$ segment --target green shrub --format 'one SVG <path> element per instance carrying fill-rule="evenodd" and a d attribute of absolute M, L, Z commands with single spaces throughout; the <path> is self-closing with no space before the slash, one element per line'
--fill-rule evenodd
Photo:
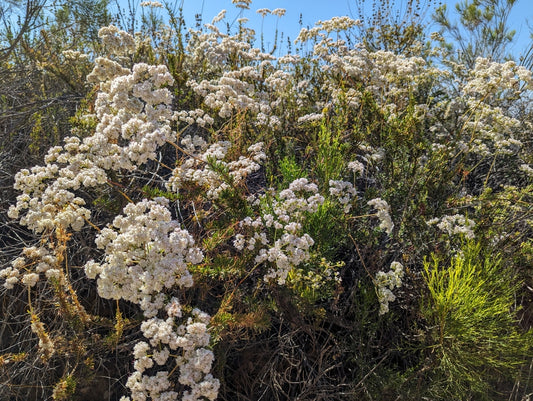
<path fill-rule="evenodd" d="M 432 391 L 437 399 L 491 399 L 496 380 L 505 376 L 512 378 L 517 375 L 521 367 L 533 354 L 533 329 L 526 332 L 521 331 L 518 325 L 516 305 L 516 296 L 520 286 L 516 281 L 510 269 L 503 265 L 497 255 L 486 255 L 477 243 L 467 242 L 461 252 L 447 263 L 435 257 L 430 261 L 424 262 L 424 276 L 428 291 L 423 297 L 422 313 L 428 324 L 427 339 L 428 353 L 435 367 L 432 373 Z"/>

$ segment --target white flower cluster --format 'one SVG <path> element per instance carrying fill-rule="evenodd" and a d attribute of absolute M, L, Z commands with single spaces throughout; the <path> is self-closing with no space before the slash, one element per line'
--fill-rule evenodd
<path fill-rule="evenodd" d="M 402 279 L 404 275 L 404 269 L 401 263 L 395 261 L 391 263 L 390 272 L 379 271 L 376 275 L 375 282 L 378 299 L 380 306 L 379 314 L 382 315 L 389 311 L 389 303 L 394 301 L 396 297 L 391 290 L 402 286 Z"/>
<path fill-rule="evenodd" d="M 149 397 L 153 400 L 178 400 L 179 394 L 171 389 L 172 385 L 168 377 L 170 372 L 164 371 L 159 371 L 153 376 L 145 374 L 146 370 L 151 368 L 156 364 L 161 366 L 166 364 L 170 357 L 174 358 L 180 372 L 178 382 L 190 389 L 183 392 L 181 400 L 195 401 L 208 399 L 212 401 L 216 399 L 220 383 L 210 373 L 214 357 L 213 352 L 204 347 L 209 346 L 210 336 L 206 328 L 209 322 L 209 316 L 195 308 L 185 323 L 177 325 L 173 309 L 177 301 L 173 300 L 167 308 L 168 318 L 164 320 L 154 317 L 142 323 L 141 330 L 150 343 L 142 341 L 136 344 L 134 348 L 135 361 L 134 366 L 136 370 L 128 379 L 126 385 L 131 391 L 132 401 L 145 400 Z M 171 355 L 179 349 L 179 355 Z M 121 401 L 130 400 L 126 396 Z"/>
<path fill-rule="evenodd" d="M 64 145 L 51 148 L 45 159 L 46 165 L 19 172 L 16 177 L 15 188 L 23 191 L 8 214 L 37 233 L 57 237 L 57 243 L 42 241 L 40 247 L 27 247 L 11 266 L 0 271 L 0 277 L 5 279 L 5 286 L 10 288 L 20 281 L 30 287 L 35 285 L 41 272 L 49 278 L 61 278 L 61 259 L 65 250 L 64 242 L 70 230 L 80 230 L 91 217 L 84 200 L 75 191 L 107 184 L 109 175 L 135 170 L 149 160 L 155 159 L 157 149 L 166 142 L 174 140 L 171 125 L 173 117 L 171 109 L 172 94 L 165 86 L 172 84 L 173 80 L 166 67 L 135 64 L 131 70 L 108 58 L 98 58 L 88 80 L 99 84 L 100 89 L 95 104 L 95 117 L 98 121 L 94 134 L 81 139 L 74 136 L 66 138 Z M 153 376 L 144 373 L 156 363 L 164 366 L 174 350 L 180 349 L 179 356 L 174 356 L 180 372 L 179 382 L 188 388 L 183 395 L 183 400 L 215 400 L 219 384 L 210 373 L 214 353 L 206 348 L 210 338 L 207 328 L 209 316 L 196 310 L 186 323 L 178 324 L 182 314 L 177 297 L 167 301 L 165 292 L 194 285 L 187 266 L 202 262 L 203 254 L 194 244 L 192 236 L 172 219 L 166 198 L 129 203 L 107 228 L 102 229 L 96 238 L 96 245 L 106 253 L 102 262 L 88 261 L 83 268 L 89 278 L 97 278 L 98 294 L 104 298 L 123 299 L 139 304 L 147 320 L 142 325 L 142 331 L 152 347 L 149 358 L 142 344 L 135 348 L 135 372 L 128 381 L 134 401 L 179 399 L 167 371 L 162 371 Z M 134 46 L 132 37 L 114 27 L 100 29 L 100 35 L 108 51 L 119 56 L 131 51 Z M 227 164 L 237 180 L 243 178 L 253 162 L 238 161 Z M 262 160 L 260 145 L 250 150 L 258 161 Z M 44 339 L 42 327 L 36 323 L 32 327 Z M 169 317 L 164 320 L 158 318 L 163 312 Z"/>
<path fill-rule="evenodd" d="M 267 8 L 263 8 L 256 10 L 256 13 L 262 16 L 263 17 L 271 13 L 271 10 Z"/>
<path fill-rule="evenodd" d="M 248 148 L 249 157 L 240 156 L 238 160 L 226 161 L 226 156 L 231 146 L 230 141 L 219 141 L 208 146 L 206 142 L 200 137 L 187 135 L 182 139 L 181 143 L 184 149 L 190 157 L 174 170 L 166 185 L 168 190 L 178 193 L 184 185 L 192 183 L 204 188 L 209 199 L 217 199 L 223 191 L 244 181 L 248 175 L 260 169 L 261 164 L 266 158 L 263 148 L 263 143 L 259 142 Z"/>
<path fill-rule="evenodd" d="M 236 36 L 230 36 L 220 31 L 214 24 L 220 21 L 226 14 L 222 12 L 214 18 L 213 24 L 206 24 L 207 32 L 200 30 L 191 30 L 186 52 L 191 56 L 186 60 L 188 63 L 186 67 L 192 72 L 191 76 L 194 77 L 198 76 L 198 69 L 202 70 L 206 69 L 206 76 L 212 76 L 215 71 L 217 75 L 222 75 L 227 69 L 224 67 L 230 62 L 230 58 L 238 57 L 240 59 L 247 61 L 241 64 L 249 66 L 251 61 L 255 61 L 259 62 L 269 60 L 274 60 L 275 57 L 252 48 L 250 44 L 254 37 L 251 31 L 241 30 Z"/>
<path fill-rule="evenodd" d="M 309 182 L 307 178 L 299 178 L 290 183 L 288 189 L 282 190 L 279 194 L 279 200 L 273 200 L 272 205 L 272 209 L 280 221 L 288 221 L 291 219 L 303 220 L 306 213 L 315 213 L 324 202 L 324 197 L 319 194 L 317 185 L 313 183 Z"/>
<path fill-rule="evenodd" d="M 171 218 L 171 214 L 167 207 L 168 201 L 164 198 L 157 198 L 151 201 L 145 200 L 135 204 L 131 203 L 124 208 L 125 215 L 117 216 L 110 227 L 103 229 L 96 238 L 97 247 L 105 250 L 105 258 L 103 264 L 92 261 L 86 262 L 85 271 L 88 277 L 93 279 L 98 276 L 98 292 L 101 297 L 109 299 L 123 299 L 139 304 L 144 297 L 159 293 L 164 290 L 176 286 L 181 288 L 190 287 L 193 283 L 192 277 L 187 268 L 187 263 L 198 264 L 203 260 L 202 252 L 194 246 L 194 241 L 188 232 L 179 228 L 179 223 Z M 145 314 L 152 315 L 153 311 L 145 310 Z"/>
<path fill-rule="evenodd" d="M 457 144 L 459 148 L 479 155 L 483 157 L 489 157 L 496 154 L 513 155 L 518 153 L 523 146 L 523 142 L 513 137 L 514 133 L 520 130 L 522 123 L 517 119 L 504 114 L 503 109 L 481 102 L 473 97 L 465 97 L 465 107 L 474 112 L 474 117 L 464 121 L 464 126 L 469 135 Z"/>
<path fill-rule="evenodd" d="M 87 61 L 90 57 L 86 54 L 78 51 L 68 50 L 66 50 L 61 53 L 67 61 L 79 62 L 83 62 Z"/>
<path fill-rule="evenodd" d="M 271 11 L 272 15 L 278 16 L 280 18 L 284 16 L 286 12 L 286 9 L 281 8 L 277 8 Z"/>
<path fill-rule="evenodd" d="M 523 121 L 518 120 L 515 113 L 508 107 L 510 101 L 524 96 L 533 86 L 532 72 L 521 66 L 517 66 L 514 62 L 497 63 L 485 58 L 478 58 L 473 69 L 468 71 L 464 70 L 464 66 L 456 66 L 456 70 L 449 79 L 454 81 L 453 86 L 457 86 L 456 96 L 451 99 L 437 104 L 431 108 L 430 114 L 440 121 L 430 128 L 434 132 L 437 140 L 444 142 L 436 145 L 453 157 L 458 153 L 470 154 L 479 157 L 490 157 L 500 155 L 508 155 L 519 156 L 514 160 L 521 161 L 520 153 L 526 151 L 527 136 L 524 136 Z M 463 138 L 458 141 L 455 149 L 447 149 L 443 147 L 457 131 L 465 132 Z M 446 71 L 440 71 L 441 79 L 446 76 Z M 458 120 L 450 118 L 454 115 L 459 116 Z M 463 79 L 458 79 L 456 75 L 460 75 Z"/>
<path fill-rule="evenodd" d="M 275 100 L 270 102 L 270 96 L 265 92 L 258 91 L 257 89 L 259 82 L 263 81 L 264 86 L 272 91 L 283 89 L 287 82 L 288 78 L 283 79 L 282 72 L 278 71 L 277 75 L 271 77 L 263 78 L 262 70 L 267 71 L 262 68 L 254 68 L 250 66 L 246 66 L 234 71 L 227 71 L 219 78 L 210 81 L 204 80 L 199 83 L 193 80 L 189 80 L 188 84 L 196 93 L 204 97 L 204 102 L 206 106 L 218 111 L 218 115 L 223 118 L 227 118 L 232 116 L 234 111 L 241 111 L 245 110 L 257 114 L 262 113 L 263 116 L 268 116 L 273 108 L 277 104 Z"/>
<path fill-rule="evenodd" d="M 519 170 L 524 172 L 525 174 L 531 178 L 533 178 L 533 168 L 528 164 L 525 163 L 520 165 Z"/>
<path fill-rule="evenodd" d="M 45 158 L 46 166 L 36 166 L 29 170 L 25 169 L 16 174 L 14 187 L 23 193 L 17 197 L 17 204 L 10 207 L 8 215 L 12 218 L 20 218 L 20 224 L 27 226 L 35 232 L 51 231 L 58 227 L 65 229 L 71 228 L 75 231 L 79 231 L 90 217 L 90 211 L 86 208 L 84 199 L 73 193 L 81 187 L 91 188 L 108 183 L 108 170 L 133 170 L 150 159 L 154 159 L 156 148 L 171 139 L 171 115 L 170 106 L 172 98 L 169 90 L 161 87 L 172 83 L 173 79 L 164 66 L 151 66 L 144 64 L 136 64 L 132 71 L 123 68 L 113 61 L 106 59 L 97 59 L 91 79 L 103 80 L 95 105 L 98 123 L 94 134 L 81 140 L 76 137 L 66 137 L 64 146 L 52 147 Z M 19 217 L 22 210 L 27 210 L 26 215 Z"/>
<path fill-rule="evenodd" d="M 286 9 L 278 8 L 271 10 L 267 8 L 261 8 L 256 11 L 256 13 L 262 15 L 260 16 L 264 17 L 269 14 L 271 14 L 279 17 L 280 19 L 286 13 Z"/>
<path fill-rule="evenodd" d="M 178 325 L 176 321 L 182 314 L 179 302 L 175 297 L 166 304 L 163 290 L 190 287 L 194 282 L 186 265 L 200 263 L 203 258 L 202 252 L 195 245 L 191 235 L 179 227 L 179 223 L 171 218 L 167 198 L 157 198 L 153 200 L 144 200 L 136 204 L 128 204 L 124 209 L 124 214 L 115 218 L 111 226 L 102 230 L 96 238 L 96 245 L 105 251 L 104 263 L 90 261 L 84 266 L 88 278 L 98 277 L 98 294 L 104 298 L 124 299 L 140 305 L 146 319 L 141 326 L 141 330 L 150 343 L 140 342 L 134 347 L 135 371 L 130 377 L 127 384 L 131 391 L 133 401 L 144 400 L 148 397 L 154 400 L 177 400 L 178 394 L 170 389 L 172 385 L 168 378 L 168 372 L 160 371 L 154 376 L 144 375 L 145 370 L 154 367 L 154 362 L 161 366 L 166 364 L 172 352 L 179 348 L 183 351 L 175 360 L 180 370 L 179 382 L 191 388 L 184 393 L 184 399 L 201 400 L 203 396 L 214 401 L 218 390 L 218 381 L 209 374 L 214 357 L 213 352 L 205 348 L 209 343 L 210 336 L 207 331 L 208 315 L 196 309 L 185 324 Z M 161 319 L 156 316 L 161 310 L 166 310 L 167 319 Z"/>
<path fill-rule="evenodd" d="M 192 39 L 189 43 L 189 49 L 192 56 L 189 68 L 193 69 L 199 65 L 203 67 L 207 63 L 208 67 L 205 76 L 210 79 L 191 78 L 187 83 L 195 93 L 203 97 L 204 104 L 208 107 L 217 112 L 220 117 L 225 118 L 231 117 L 235 112 L 245 112 L 254 115 L 249 119 L 252 124 L 261 127 L 268 127 L 274 130 L 280 129 L 285 118 L 290 118 L 282 106 L 288 96 L 292 96 L 291 89 L 293 78 L 284 68 L 275 68 L 273 61 L 277 59 L 272 55 L 251 47 L 242 34 L 231 36 L 221 33 L 214 25 L 207 25 L 209 33 L 192 32 Z M 237 64 L 236 68 L 229 71 L 223 67 L 230 57 L 232 63 Z M 280 8 L 271 12 L 279 16 L 284 12 Z M 267 13 L 267 9 L 261 9 L 261 13 Z M 210 74 L 211 70 L 215 70 L 217 74 Z"/>
<path fill-rule="evenodd" d="M 336 198 L 339 203 L 343 206 L 344 213 L 349 213 L 352 207 L 351 203 L 357 192 L 352 183 L 345 181 L 333 180 L 329 180 L 329 191 L 330 195 Z"/>
<path fill-rule="evenodd" d="M 14 188 L 23 192 L 17 198 L 17 203 L 9 207 L 8 216 L 19 219 L 19 223 L 31 229 L 34 233 L 64 235 L 71 230 L 80 231 L 92 215 L 85 200 L 76 194 L 77 190 L 92 188 L 107 184 L 109 171 L 134 170 L 149 159 L 154 159 L 156 148 L 171 138 L 170 92 L 161 86 L 172 83 L 172 78 L 164 66 L 155 67 L 144 64 L 136 64 L 131 71 L 122 67 L 112 60 L 102 58 L 97 60 L 91 79 L 102 80 L 95 106 L 98 123 L 94 134 L 83 139 L 74 136 L 65 138 L 63 146 L 53 146 L 45 157 L 46 165 L 24 169 L 16 174 Z M 61 250 L 49 250 L 43 241 L 40 253 L 25 249 L 24 254 L 40 254 L 39 258 L 27 263 L 17 259 L 11 267 L 0 272 L 0 277 L 6 278 L 5 286 L 11 288 L 19 279 L 20 267 L 25 266 L 26 272 L 21 279 L 24 284 L 30 286 L 35 285 L 41 272 L 49 278 L 57 278 L 60 274 L 60 268 L 53 259 Z M 121 41 L 120 46 L 127 47 L 126 33 L 121 33 L 114 27 L 101 30 L 101 36 Z"/>
<path fill-rule="evenodd" d="M 215 25 L 217 23 L 221 21 L 225 18 L 227 10 L 223 9 L 212 19 L 211 24 L 211 25 Z"/>
<path fill-rule="evenodd" d="M 311 114 L 307 114 L 298 118 L 298 123 L 301 124 L 310 123 L 318 121 L 321 121 L 324 117 L 325 116 L 321 113 L 309 113 Z"/>
<path fill-rule="evenodd" d="M 245 249 L 256 253 L 255 263 L 259 264 L 269 262 L 270 267 L 263 279 L 268 282 L 276 280 L 279 285 L 285 284 L 288 275 L 292 268 L 310 259 L 310 249 L 315 241 L 306 233 L 302 233 L 302 224 L 307 213 L 315 213 L 325 200 L 318 192 L 318 188 L 315 183 L 311 183 L 305 178 L 301 178 L 292 182 L 287 189 L 281 191 L 277 198 L 271 199 L 271 195 L 267 194 L 263 195 L 259 203 L 268 204 L 268 210 L 262 210 L 260 216 L 254 219 L 248 217 L 239 223 L 242 228 L 248 228 L 247 235 L 237 234 L 234 241 L 235 248 L 241 251 Z"/>
<path fill-rule="evenodd" d="M 432 81 L 441 72 L 436 69 L 428 67 L 423 59 L 419 57 L 408 57 L 385 51 L 369 51 L 359 46 L 347 46 L 351 29 L 361 23 L 346 17 L 335 17 L 328 21 L 320 21 L 316 23 L 315 27 L 302 29 L 296 42 L 310 42 L 314 45 L 313 50 L 314 59 L 323 71 L 337 73 L 343 76 L 349 76 L 351 81 L 361 85 L 343 85 L 341 90 L 338 80 L 329 78 L 331 73 L 321 85 L 321 90 L 328 92 L 331 105 L 344 104 L 354 108 L 359 108 L 361 99 L 365 95 L 372 94 L 375 101 L 386 111 L 388 119 L 394 119 L 397 115 L 398 111 L 409 104 L 412 93 L 417 91 L 419 85 Z M 334 32 L 335 39 L 331 37 Z"/>
<path fill-rule="evenodd" d="M 485 101 L 495 100 L 486 98 L 501 95 L 501 91 L 504 90 L 520 92 L 523 85 L 530 88 L 533 83 L 532 72 L 525 67 L 517 65 L 512 61 L 501 63 L 494 62 L 489 59 L 480 57 L 476 59 L 475 67 L 470 73 L 470 78 L 463 88 L 465 95 L 472 96 Z"/>
<path fill-rule="evenodd" d="M 38 282 L 40 273 L 44 273 L 48 279 L 58 279 L 61 274 L 58 264 L 58 259 L 54 254 L 54 250 L 44 246 L 37 247 L 33 246 L 23 248 L 21 256 L 13 260 L 10 267 L 0 270 L 0 278 L 5 279 L 4 286 L 7 289 L 12 289 L 19 281 L 23 284 L 29 287 L 35 286 Z"/>
<path fill-rule="evenodd" d="M 214 119 L 206 113 L 201 109 L 189 110 L 191 111 L 183 110 L 174 113 L 174 119 L 187 123 L 189 126 L 195 123 L 202 127 L 210 126 L 214 123 Z"/>
<path fill-rule="evenodd" d="M 376 209 L 377 211 L 376 215 L 380 221 L 379 228 L 383 230 L 390 235 L 394 227 L 394 223 L 392 221 L 390 214 L 390 207 L 386 201 L 380 198 L 376 198 L 367 202 L 368 205 Z"/>
<path fill-rule="evenodd" d="M 119 63 L 108 58 L 104 57 L 97 57 L 95 60 L 95 64 L 92 71 L 87 77 L 87 81 L 91 83 L 100 83 L 101 90 L 104 83 L 122 75 L 126 75 L 129 74 L 130 70 L 124 67 Z"/>
<path fill-rule="evenodd" d="M 98 35 L 106 49 L 110 54 L 119 55 L 123 55 L 131 53 L 135 50 L 135 43 L 133 37 L 128 33 L 119 29 L 115 26 L 111 25 L 106 27 L 103 27 L 99 30 Z"/>
<path fill-rule="evenodd" d="M 374 99 L 387 113 L 389 119 L 395 118 L 398 110 L 408 105 L 410 93 L 417 90 L 418 86 L 432 79 L 436 73 L 436 70 L 428 67 L 423 59 L 418 57 L 407 57 L 384 51 L 369 52 L 364 49 L 350 49 L 344 53 L 334 52 L 330 55 L 325 57 L 332 71 L 347 74 L 358 82 L 362 83 L 365 92 L 372 93 Z M 362 93 L 358 89 L 347 94 L 347 102 L 357 107 Z M 331 81 L 328 90 L 332 93 L 336 92 L 335 82 Z"/>
<path fill-rule="evenodd" d="M 364 166 L 364 164 L 358 161 L 350 161 L 347 166 L 349 170 L 356 174 L 362 175 L 365 169 Z"/>
<path fill-rule="evenodd" d="M 476 225 L 474 221 L 464 216 L 459 214 L 453 215 L 447 215 L 440 218 L 434 218 L 426 222 L 429 225 L 436 225 L 442 231 L 450 236 L 455 235 L 464 235 L 467 239 L 471 239 L 475 237 L 474 231 L 473 230 Z"/>
<path fill-rule="evenodd" d="M 92 186 L 105 183 L 108 177 L 97 166 L 92 166 L 89 159 L 85 164 L 89 168 L 84 168 L 78 165 L 71 165 L 61 168 L 56 164 L 48 164 L 44 166 L 34 166 L 30 170 L 24 169 L 15 175 L 15 189 L 21 190 L 22 194 L 17 197 L 17 203 L 9 208 L 8 214 L 9 218 L 19 218 L 20 225 L 25 225 L 36 233 L 49 232 L 58 227 L 65 229 L 71 228 L 75 231 L 79 231 L 90 216 L 90 211 L 84 207 L 85 203 L 84 199 L 75 195 L 72 189 L 78 189 L 81 185 Z M 58 147 L 49 150 L 49 156 L 55 152 Z M 69 151 L 63 153 L 66 159 L 70 157 Z M 67 146 L 74 141 L 67 138 Z M 20 212 L 26 210 L 26 214 L 20 217 Z M 82 163 L 79 157 L 75 157 L 77 162 Z"/>
<path fill-rule="evenodd" d="M 235 6 L 235 7 L 243 9 L 249 9 L 249 7 L 252 2 L 252 0 L 232 0 L 232 2 Z"/>
<path fill-rule="evenodd" d="M 341 17 L 334 17 L 329 20 L 316 22 L 315 27 L 309 29 L 307 28 L 302 28 L 295 42 L 304 42 L 315 39 L 318 37 L 324 37 L 328 34 L 332 32 L 337 32 L 346 31 L 352 28 L 361 24 L 360 20 L 354 20 L 345 15 Z"/>
<path fill-rule="evenodd" d="M 164 8 L 163 4 L 159 3 L 161 2 L 153 1 L 144 1 L 140 3 L 141 8 L 142 7 L 157 8 Z"/>

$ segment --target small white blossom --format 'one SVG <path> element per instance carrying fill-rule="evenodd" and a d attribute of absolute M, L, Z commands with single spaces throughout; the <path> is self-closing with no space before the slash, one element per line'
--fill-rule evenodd
<path fill-rule="evenodd" d="M 475 237 L 474 231 L 475 223 L 473 220 L 469 219 L 462 215 L 457 214 L 451 216 L 447 215 L 440 218 L 434 218 L 426 222 L 429 225 L 435 225 L 442 231 L 450 236 L 455 235 L 464 235 L 466 238 L 471 239 Z"/>
<path fill-rule="evenodd" d="M 31 287 L 35 286 L 39 279 L 39 275 L 35 273 L 30 273 L 23 275 L 22 280 L 21 280 L 23 284 L 28 285 L 26 286 Z"/>
<path fill-rule="evenodd" d="M 256 11 L 256 13 L 262 15 L 260 16 L 264 17 L 272 12 L 271 11 L 271 10 L 267 8 L 261 8 Z"/>
<path fill-rule="evenodd" d="M 211 23 L 214 25 L 215 24 L 221 21 L 225 18 L 226 12 L 227 11 L 223 9 L 214 17 Z"/>
<path fill-rule="evenodd" d="M 351 161 L 352 162 L 349 162 L 347 167 L 350 170 L 354 173 L 358 173 L 361 175 L 364 171 L 364 166 L 361 162 L 357 161 Z"/>
<path fill-rule="evenodd" d="M 330 185 L 329 191 L 330 195 L 336 198 L 339 203 L 343 206 L 344 213 L 348 213 L 351 209 L 351 205 L 350 203 L 357 193 L 355 189 L 351 183 L 345 181 L 329 180 L 329 187 Z"/>
<path fill-rule="evenodd" d="M 277 8 L 273 10 L 272 10 L 271 14 L 280 17 L 284 16 L 286 12 L 286 9 L 281 8 Z"/>
<path fill-rule="evenodd" d="M 376 290 L 380 307 L 379 315 L 386 314 L 389 310 L 389 303 L 394 301 L 396 297 L 391 290 L 402 286 L 402 279 L 404 275 L 404 269 L 401 263 L 395 261 L 391 263 L 390 272 L 379 271 L 376 275 L 375 280 Z"/>
<path fill-rule="evenodd" d="M 153 1 L 144 1 L 140 3 L 141 8 L 142 7 L 159 8 L 163 8 L 163 4 L 159 3 L 161 2 Z"/>
<path fill-rule="evenodd" d="M 374 207 L 377 211 L 377 216 L 380 221 L 379 228 L 383 230 L 390 235 L 393 229 L 394 225 L 391 218 L 390 213 L 390 208 L 387 202 L 378 197 L 367 202 L 368 205 Z"/>

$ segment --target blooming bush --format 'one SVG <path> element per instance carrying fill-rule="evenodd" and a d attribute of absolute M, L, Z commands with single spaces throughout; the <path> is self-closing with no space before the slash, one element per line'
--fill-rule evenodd
<path fill-rule="evenodd" d="M 532 168 L 529 114 L 516 112 L 532 88 L 531 72 L 511 62 L 501 64 L 479 58 L 473 70 L 431 61 L 426 53 L 414 57 L 368 50 L 352 42 L 352 32 L 361 24 L 345 16 L 318 22 L 314 28 L 303 29 L 297 39 L 298 52 L 277 56 L 254 47 L 255 33 L 241 21 L 235 34 L 218 28 L 225 14 L 183 36 L 175 17 L 154 27 L 161 4 L 144 1 L 154 19 L 136 37 L 114 26 L 100 28 L 101 54 L 83 57 L 94 64 L 86 83 L 93 88 L 62 145 L 50 147 L 42 164 L 19 171 L 13 185 L 19 193 L 7 214 L 29 230 L 18 252 L 0 271 L 5 299 L 26 290 L 29 314 L 16 323 L 30 327 L 28 344 L 1 350 L 0 368 L 8 371 L 5 394 L 22 397 L 15 389 L 25 379 L 19 364 L 30 362 L 53 373 L 40 380 L 42 399 L 84 398 L 88 387 L 105 386 L 108 399 L 134 400 L 297 399 L 376 399 L 380 393 L 392 399 L 455 396 L 457 388 L 436 388 L 462 359 L 447 360 L 446 349 L 431 351 L 437 342 L 433 324 L 446 320 L 429 306 L 448 290 L 430 280 L 448 274 L 425 262 L 427 257 L 456 264 L 475 239 L 483 252 L 499 254 L 514 275 L 491 270 L 487 289 L 504 277 L 517 283 L 504 300 L 486 313 L 502 316 L 525 355 L 507 355 L 509 377 L 472 376 L 481 384 L 462 389 L 466 397 L 483 397 L 492 383 L 500 382 L 504 392 L 517 386 L 520 368 L 532 350 L 531 321 L 507 300 L 521 292 L 520 280 L 529 280 L 533 265 L 531 237 Z M 484 357 L 469 366 L 491 371 L 496 354 Z M 456 278 L 458 288 L 475 285 L 469 275 Z M 257 11 L 264 17 L 284 15 L 282 9 Z M 505 341 L 500 335 L 484 332 L 491 341 Z M 242 9 L 249 9 L 249 1 L 235 2 Z M 526 298 L 520 298 L 525 310 L 531 305 Z"/>

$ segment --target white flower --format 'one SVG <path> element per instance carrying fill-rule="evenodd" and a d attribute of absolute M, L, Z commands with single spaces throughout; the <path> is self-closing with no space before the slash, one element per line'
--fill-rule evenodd
<path fill-rule="evenodd" d="M 238 8 L 245 9 L 249 9 L 249 5 L 251 4 L 252 0 L 232 0 L 232 3 Z"/>
<path fill-rule="evenodd" d="M 29 273 L 23 275 L 21 282 L 29 287 L 31 287 L 35 286 L 39 279 L 39 275 L 35 273 Z"/>
<path fill-rule="evenodd" d="M 362 174 L 364 171 L 364 166 L 361 162 L 357 161 L 352 161 L 348 163 L 348 169 L 352 171 L 353 173 L 357 173 Z"/>
<path fill-rule="evenodd" d="M 134 39 L 130 34 L 124 31 L 120 30 L 116 27 L 112 25 L 104 27 L 99 30 L 98 35 L 104 45 L 110 53 L 120 55 L 126 54 L 133 51 L 135 47 Z"/>
<path fill-rule="evenodd" d="M 386 273 L 380 270 L 376 275 L 375 281 L 377 294 L 380 305 L 380 315 L 387 313 L 389 310 L 389 303 L 394 301 L 396 297 L 391 290 L 402 286 L 402 279 L 404 275 L 404 269 L 402 264 L 396 261 L 393 261 L 390 266 L 390 271 Z"/>
<path fill-rule="evenodd" d="M 390 235 L 393 229 L 394 225 L 390 216 L 390 208 L 387 202 L 378 197 L 367 202 L 368 205 L 374 207 L 377 211 L 376 215 L 380 221 L 379 229 L 380 228 Z"/>
<path fill-rule="evenodd" d="M 178 318 L 182 316 L 182 313 L 181 306 L 178 299 L 176 297 L 172 297 L 165 307 L 166 312 L 167 310 L 167 315 L 170 317 L 178 317 Z"/>
<path fill-rule="evenodd" d="M 519 170 L 523 171 L 524 172 L 531 178 L 533 178 L 533 168 L 529 165 L 524 163 L 520 165 Z"/>
<path fill-rule="evenodd" d="M 272 12 L 271 11 L 271 10 L 267 8 L 261 8 L 256 11 L 256 13 L 262 15 L 260 16 L 264 17 Z"/>
<path fill-rule="evenodd" d="M 271 11 L 272 15 L 277 15 L 275 16 L 281 17 L 285 15 L 286 11 L 286 9 L 281 8 L 277 8 Z"/>
<path fill-rule="evenodd" d="M 160 8 L 163 8 L 163 4 L 159 3 L 161 2 L 153 1 L 144 1 L 140 3 L 141 8 L 142 7 Z"/>
<path fill-rule="evenodd" d="M 475 223 L 473 220 L 469 219 L 462 215 L 457 214 L 452 216 L 446 215 L 440 218 L 434 218 L 426 222 L 426 224 L 431 225 L 435 225 L 442 231 L 451 236 L 454 235 L 464 235 L 466 238 L 471 239 L 475 237 L 474 231 Z"/>
<path fill-rule="evenodd" d="M 351 183 L 344 181 L 330 180 L 329 183 L 330 188 L 329 189 L 330 195 L 336 198 L 341 205 L 343 205 L 343 209 L 344 213 L 348 213 L 351 209 L 351 205 L 350 203 L 355 196 L 357 192 Z"/>
<path fill-rule="evenodd" d="M 221 21 L 225 18 L 226 12 L 226 10 L 221 10 L 213 19 L 211 23 L 214 25 L 215 24 Z"/>

